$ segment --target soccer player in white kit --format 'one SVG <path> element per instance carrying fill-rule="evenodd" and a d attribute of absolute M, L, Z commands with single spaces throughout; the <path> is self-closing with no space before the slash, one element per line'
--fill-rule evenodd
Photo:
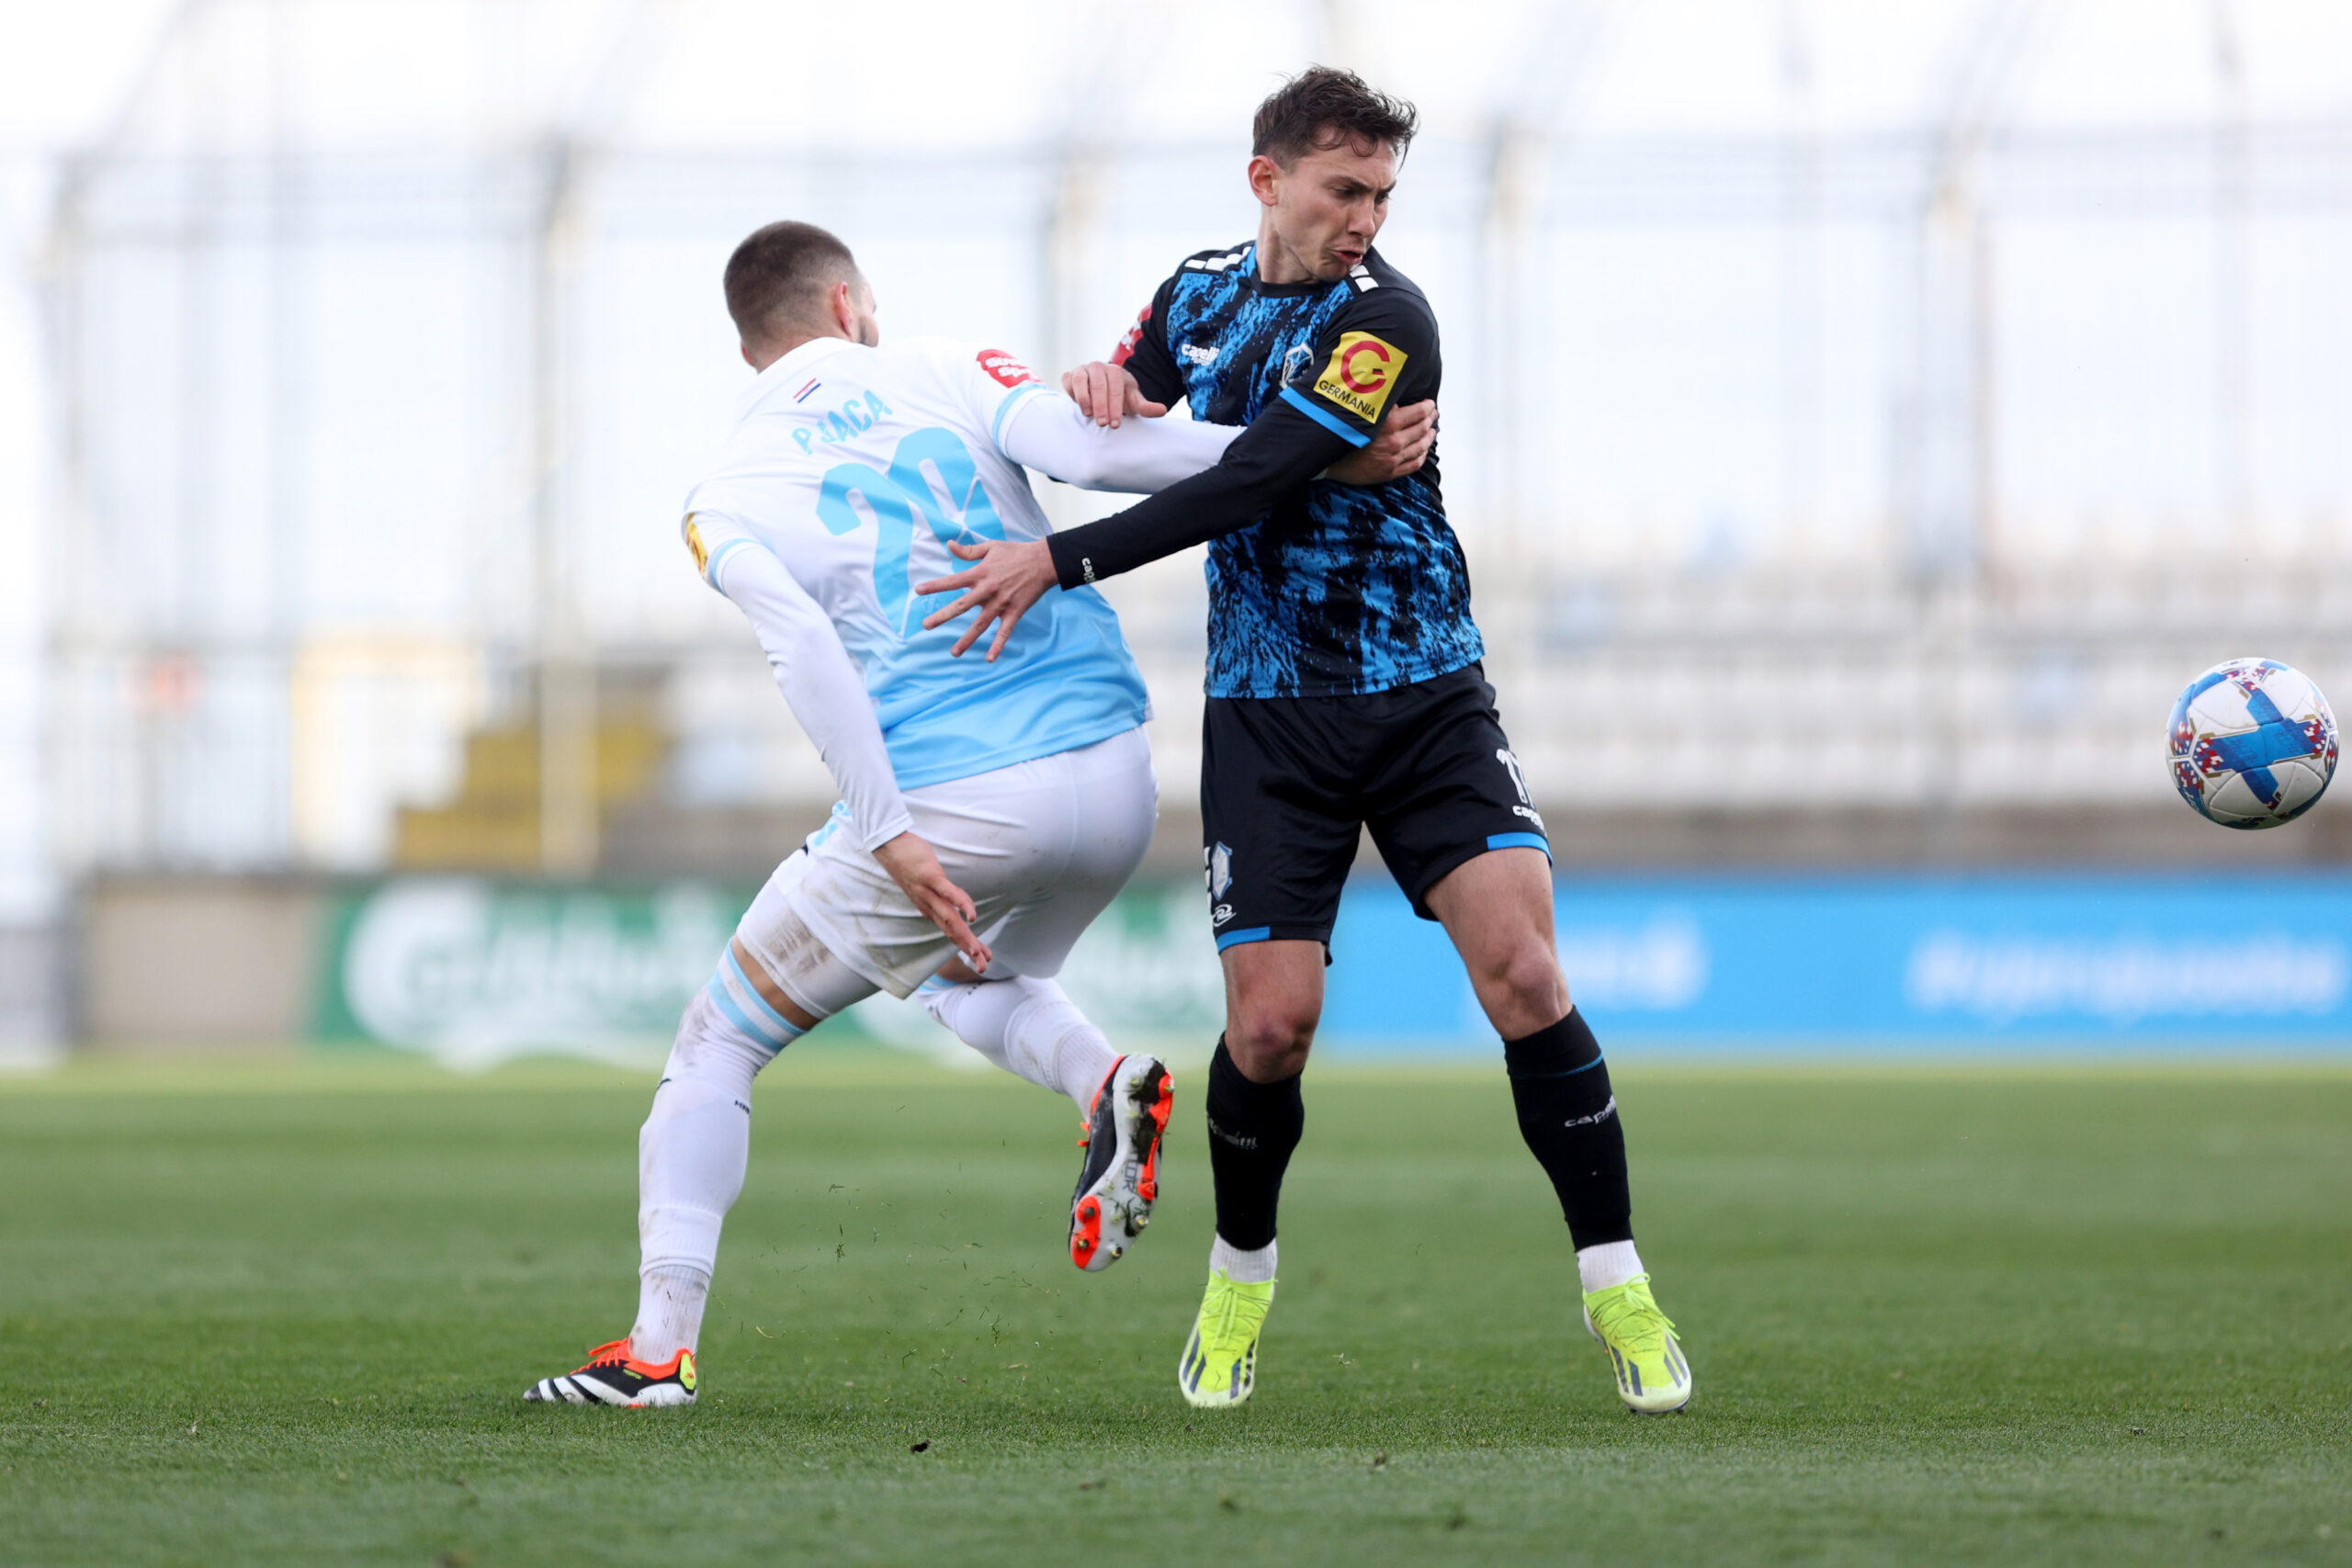
<path fill-rule="evenodd" d="M 1070 1256 L 1085 1270 L 1114 1262 L 1149 1218 L 1171 1080 L 1153 1056 L 1118 1054 L 1053 981 L 1073 944 L 1139 863 L 1156 825 L 1158 789 L 1144 733 L 1148 694 L 1110 606 L 1091 589 L 1049 596 L 1023 618 L 990 665 L 953 660 L 954 628 L 927 631 L 912 584 L 956 569 L 949 542 L 1038 539 L 1051 532 L 1027 484 L 1023 464 L 1088 489 L 1152 491 L 1213 465 L 1238 428 L 1145 419 L 1105 431 L 1002 352 L 933 338 L 880 347 L 872 293 L 842 243 L 812 225 L 779 222 L 752 234 L 729 261 L 727 299 L 757 378 L 713 469 L 689 494 L 683 532 L 700 573 L 750 618 L 783 693 L 842 792 L 829 821 L 777 868 L 743 918 L 712 979 L 687 1007 L 640 1139 L 640 1304 L 631 1334 L 527 1391 L 529 1400 L 642 1406 L 694 1403 L 695 1351 L 725 1216 L 745 1179 L 752 1077 L 801 1032 L 876 991 L 919 998 L 933 1016 L 996 1064 L 1074 1100 L 1087 1117 L 1086 1157 L 1073 1199 Z M 1413 441 L 1367 456 L 1364 479 L 1418 467 Z"/>

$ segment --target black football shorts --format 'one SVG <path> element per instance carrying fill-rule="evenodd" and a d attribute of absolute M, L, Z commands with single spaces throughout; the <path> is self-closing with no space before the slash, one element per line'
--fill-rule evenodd
<path fill-rule="evenodd" d="M 1424 902 L 1427 891 L 1453 868 L 1489 850 L 1524 846 L 1549 851 L 1545 833 L 1497 713 L 1493 690 L 1476 664 L 1436 678 L 1371 694 L 1287 698 L 1208 698 L 1204 714 L 1202 792 L 1205 873 L 1212 922 L 1219 950 L 1266 939 L 1329 941 L 1342 890 L 1366 825 L 1382 857 L 1421 919 L 1434 919 Z"/>

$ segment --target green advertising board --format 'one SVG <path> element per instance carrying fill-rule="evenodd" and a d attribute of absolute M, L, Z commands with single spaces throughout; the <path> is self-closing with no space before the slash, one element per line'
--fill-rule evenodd
<path fill-rule="evenodd" d="M 316 1035 L 324 1043 L 368 1043 L 427 1054 L 456 1066 L 485 1066 L 522 1055 L 561 1054 L 626 1063 L 655 1063 L 667 1049 L 686 1000 L 706 982 L 755 887 L 695 881 L 640 886 L 537 885 L 464 877 L 403 877 L 347 889 L 332 907 L 322 954 Z M 1157 883 L 1129 887 L 1083 937 L 1059 978 L 1075 1000 L 1115 1039 L 1213 1039 L 1223 1020 L 1218 965 L 1194 885 Z M 827 1032 L 951 1058 L 970 1055 L 911 1003 L 879 996 L 827 1024 Z"/>

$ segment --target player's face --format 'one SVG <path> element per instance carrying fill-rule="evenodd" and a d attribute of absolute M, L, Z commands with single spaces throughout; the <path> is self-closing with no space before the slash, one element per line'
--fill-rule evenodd
<path fill-rule="evenodd" d="M 1289 270 L 1324 281 L 1337 280 L 1363 260 L 1385 220 L 1397 173 L 1395 153 L 1385 142 L 1369 146 L 1342 140 L 1338 145 L 1308 152 L 1286 170 L 1269 157 L 1251 160 L 1251 184 L 1267 208 L 1268 221 Z"/>

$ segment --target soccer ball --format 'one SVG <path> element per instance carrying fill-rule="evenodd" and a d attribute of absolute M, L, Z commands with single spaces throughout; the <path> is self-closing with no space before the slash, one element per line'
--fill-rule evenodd
<path fill-rule="evenodd" d="M 2337 729 L 2329 706 L 2312 681 L 2277 660 L 2240 658 L 2217 666 L 2194 679 L 2172 707 L 2168 755 L 2176 785 L 2185 801 L 2213 821 L 2235 829 L 2267 829 L 2293 820 L 2316 803 L 2330 783 L 2338 757 Z"/>

